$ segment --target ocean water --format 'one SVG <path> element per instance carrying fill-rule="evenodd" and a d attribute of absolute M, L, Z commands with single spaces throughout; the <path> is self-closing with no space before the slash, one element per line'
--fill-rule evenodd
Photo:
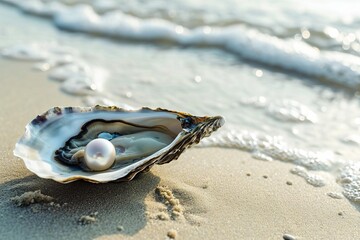
<path fill-rule="evenodd" d="M 248 151 L 257 159 L 265 161 L 284 161 L 294 164 L 293 173 L 306 179 L 309 184 L 320 187 L 332 181 L 342 186 L 344 195 L 351 201 L 360 202 L 360 57 L 359 2 L 354 0 L 301 2 L 290 0 L 267 1 L 263 0 L 247 1 L 238 0 L 214 1 L 172 1 L 118 0 L 78 1 L 0 0 L 0 50 L 2 56 L 23 61 L 33 61 L 35 70 L 48 72 L 48 80 L 59 81 L 59 90 L 68 94 L 80 96 L 87 105 L 104 104 L 135 108 L 142 106 L 160 107 L 189 112 L 196 115 L 223 115 L 226 119 L 226 125 L 217 134 L 203 141 L 201 147 L 213 146 Z M 323 173 L 330 174 L 331 178 L 323 178 Z"/>

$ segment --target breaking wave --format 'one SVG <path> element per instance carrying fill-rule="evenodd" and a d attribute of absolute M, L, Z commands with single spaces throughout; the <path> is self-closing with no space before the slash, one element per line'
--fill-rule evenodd
<path fill-rule="evenodd" d="M 254 29 L 250 29 L 242 25 L 233 25 L 221 27 L 204 26 L 190 29 L 167 20 L 158 18 L 144 19 L 126 14 L 119 10 L 110 11 L 103 14 L 97 13 L 91 5 L 82 4 L 73 6 L 69 6 L 56 2 L 44 2 L 37 0 L 22 1 L 18 0 L 1 0 L 15 6 L 28 13 L 49 17 L 57 27 L 61 29 L 118 38 L 151 42 L 169 42 L 180 46 L 203 47 L 211 47 L 220 48 L 246 59 L 270 66 L 292 71 L 332 83 L 338 84 L 350 88 L 360 88 L 360 57 L 347 53 L 332 51 L 323 51 L 300 40 L 290 39 L 284 39 L 266 34 Z"/>

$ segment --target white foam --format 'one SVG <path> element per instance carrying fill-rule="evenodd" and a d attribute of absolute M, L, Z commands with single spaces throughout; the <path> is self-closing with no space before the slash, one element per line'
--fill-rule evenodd
<path fill-rule="evenodd" d="M 113 0 L 95 0 L 90 4 L 98 11 L 103 12 L 113 10 L 117 8 L 117 3 Z"/>
<path fill-rule="evenodd" d="M 335 199 L 342 199 L 343 197 L 344 196 L 340 193 L 334 192 L 328 192 L 327 195 L 332 198 Z"/>
<path fill-rule="evenodd" d="M 85 76 L 89 75 L 90 69 L 88 65 L 84 63 L 78 63 L 76 64 L 68 64 L 56 67 L 49 73 L 49 78 L 54 80 L 62 82 L 70 78 L 75 75 L 81 75 Z"/>
<path fill-rule="evenodd" d="M 268 106 L 268 101 L 265 97 L 261 96 L 256 96 L 254 97 L 244 98 L 240 100 L 240 102 L 241 104 L 255 107 L 259 108 L 263 108 Z"/>
<path fill-rule="evenodd" d="M 29 44 L 19 44 L 8 47 L 1 49 L 1 55 L 6 57 L 20 60 L 39 61 L 47 62 L 52 66 L 68 63 L 73 61 L 73 56 L 76 55 L 76 51 L 72 48 L 60 46 L 56 44 L 52 43 L 31 43 Z"/>
<path fill-rule="evenodd" d="M 80 71 L 81 72 L 76 72 L 67 77 L 63 84 L 61 85 L 61 89 L 66 92 L 73 95 L 78 95 L 83 96 L 90 95 L 94 94 L 98 92 L 102 92 L 102 87 L 108 76 L 108 72 L 101 68 L 92 66 L 94 67 L 89 67 L 89 71 L 84 72 Z"/>
<path fill-rule="evenodd" d="M 10 58 L 21 60 L 28 60 L 32 61 L 41 60 L 45 60 L 49 57 L 49 53 L 38 45 L 39 44 L 32 44 L 28 45 L 17 45 L 3 49 L 1 51 L 2 56 L 4 56 Z"/>
<path fill-rule="evenodd" d="M 314 123 L 318 121 L 318 118 L 316 114 L 308 107 L 296 101 L 292 100 L 284 99 L 286 100 L 276 101 L 270 104 L 268 108 L 268 113 L 273 117 L 277 119 L 286 121 L 305 122 L 310 122 Z"/>
<path fill-rule="evenodd" d="M 342 142 L 350 144 L 359 146 L 360 144 L 360 135 L 354 134 L 347 136 L 346 137 L 342 139 L 341 138 Z"/>
<path fill-rule="evenodd" d="M 60 4 L 56 5 L 36 0 L 21 1 L 17 0 L 5 0 L 31 13 L 43 15 L 51 15 L 56 26 L 63 29 L 99 34 L 105 36 L 134 39 L 144 41 L 166 40 L 180 45 L 193 46 L 209 46 L 221 48 L 245 58 L 268 65 L 274 66 L 327 80 L 336 83 L 349 87 L 356 88 L 360 87 L 360 58 L 354 55 L 332 51 L 321 51 L 302 41 L 291 39 L 282 39 L 262 33 L 253 29 L 248 29 L 240 25 L 221 27 L 211 27 L 207 26 L 191 29 L 184 27 L 163 19 L 143 19 L 128 15 L 118 10 L 99 15 L 90 5 L 80 5 L 73 7 L 67 7 Z"/>
<path fill-rule="evenodd" d="M 266 161 L 273 161 L 273 158 L 263 153 L 258 151 L 253 151 L 255 152 L 252 152 L 251 156 L 256 159 Z"/>
<path fill-rule="evenodd" d="M 354 202 L 360 203 L 360 162 L 345 161 L 341 159 L 336 159 L 333 153 L 327 152 L 316 152 L 293 148 L 284 143 L 280 137 L 276 137 L 244 131 L 230 131 L 230 129 L 213 134 L 210 138 L 203 139 L 199 146 L 202 147 L 212 147 L 233 148 L 248 151 L 257 159 L 264 160 L 278 160 L 292 163 L 296 165 L 290 172 L 304 178 L 306 182 L 316 187 L 321 187 L 326 185 L 326 181 L 319 173 L 325 172 L 330 173 L 343 188 L 343 194 L 350 200 Z M 337 193 L 328 193 L 329 196 L 335 198 L 341 198 L 341 195 Z"/>
<path fill-rule="evenodd" d="M 6 57 L 24 60 L 35 61 L 34 68 L 43 71 L 49 71 L 48 78 L 62 82 L 61 87 L 60 88 L 65 92 L 74 95 L 81 95 L 79 96 L 98 94 L 103 90 L 102 87 L 108 76 L 107 70 L 97 66 L 93 66 L 78 56 L 77 51 L 70 48 L 58 45 L 54 43 L 50 44 L 46 43 L 34 43 L 30 44 L 15 45 L 1 50 L 1 54 Z"/>
<path fill-rule="evenodd" d="M 360 58 L 352 55 L 336 52 L 322 52 L 301 41 L 281 39 L 261 33 L 255 30 L 249 30 L 239 25 L 227 27 L 219 27 L 213 28 L 207 27 L 202 27 L 191 30 L 162 19 L 142 19 L 127 15 L 119 11 L 108 13 L 101 16 L 96 13 L 91 7 L 82 5 L 69 10 L 61 12 L 55 16 L 54 21 L 57 26 L 61 28 L 72 30 L 95 33 L 116 37 L 128 38 L 140 40 L 165 40 L 172 41 L 181 45 L 189 45 L 193 46 L 202 45 L 208 45 L 223 48 L 242 57 L 270 65 L 281 67 L 285 69 L 297 71 L 301 73 L 324 78 L 343 84 L 350 87 L 358 87 L 360 83 Z"/>
<path fill-rule="evenodd" d="M 343 193 L 349 200 L 360 203 L 360 163 L 352 163 L 342 169 L 340 176 L 338 178 L 338 183 L 342 185 L 344 190 Z"/>
<path fill-rule="evenodd" d="M 240 100 L 241 104 L 258 108 L 266 108 L 268 115 L 278 120 L 284 121 L 295 122 L 309 122 L 314 123 L 318 122 L 318 118 L 317 114 L 308 107 L 301 103 L 291 99 L 283 99 L 272 101 L 267 100 L 264 96 L 259 96 L 257 97 L 244 98 Z"/>
<path fill-rule="evenodd" d="M 321 187 L 325 186 L 325 180 L 320 176 L 313 173 L 309 173 L 305 168 L 298 166 L 294 168 L 290 170 L 290 172 L 303 178 L 311 185 L 315 187 Z"/>
<path fill-rule="evenodd" d="M 27 1 L 19 0 L 0 0 L 3 2 L 16 6 L 23 11 L 27 13 L 29 13 L 41 16 L 45 16 L 50 17 L 57 13 L 62 12 L 60 11 L 65 11 L 68 7 L 61 3 L 53 1 L 48 2 L 39 0 L 25 0 Z"/>
<path fill-rule="evenodd" d="M 250 152 L 255 152 L 257 156 L 261 153 L 263 156 L 267 156 L 269 160 L 274 159 L 299 165 L 311 170 L 317 170 L 330 171 L 336 169 L 340 166 L 343 166 L 343 161 L 335 158 L 334 153 L 327 151 L 320 152 L 311 151 L 290 147 L 283 141 L 281 137 L 265 135 L 253 132 L 230 130 L 231 128 L 236 129 L 236 127 L 229 126 L 216 134 L 213 134 L 211 138 L 204 139 L 199 145 L 203 147 L 213 147 L 232 148 L 244 150 Z"/>

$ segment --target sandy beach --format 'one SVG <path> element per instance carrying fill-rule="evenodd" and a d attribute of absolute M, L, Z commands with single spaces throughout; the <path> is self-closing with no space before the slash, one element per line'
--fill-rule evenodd
<path fill-rule="evenodd" d="M 192 148 L 182 155 L 178 160 L 162 166 L 156 166 L 149 172 L 138 177 L 131 182 L 121 183 L 93 184 L 79 181 L 67 185 L 39 178 L 27 170 L 21 160 L 13 156 L 12 152 L 17 139 L 23 134 L 25 125 L 37 115 L 54 106 L 72 106 L 81 105 L 80 99 L 68 96 L 60 92 L 58 83 L 47 80 L 46 73 L 33 70 L 30 63 L 0 59 L 1 98 L 0 131 L 2 142 L 0 149 L 0 217 L 0 239 L 165 239 L 169 238 L 184 239 L 285 239 L 326 239 L 357 239 L 360 235 L 358 227 L 360 222 L 358 207 L 353 205 L 345 198 L 337 199 L 329 197 L 326 193 L 333 192 L 341 193 L 341 187 L 331 182 L 324 187 L 316 188 L 306 183 L 304 179 L 289 172 L 293 165 L 281 162 L 265 162 L 253 159 L 248 153 L 231 149 L 205 148 Z M 53 201 L 19 207 L 10 199 L 23 193 L 37 190 L 53 198 Z M 90 221 L 78 221 L 84 216 L 90 217 Z"/>

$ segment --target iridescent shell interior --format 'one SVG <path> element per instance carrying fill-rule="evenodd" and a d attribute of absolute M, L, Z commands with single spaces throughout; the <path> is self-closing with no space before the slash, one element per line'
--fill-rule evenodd
<path fill-rule="evenodd" d="M 82 179 L 91 182 L 106 182 L 120 180 L 131 180 L 137 173 L 149 170 L 155 163 L 164 164 L 178 158 L 185 149 L 198 142 L 204 137 L 208 136 L 224 124 L 223 118 L 218 116 L 214 117 L 197 117 L 190 114 L 161 109 L 142 108 L 138 110 L 129 110 L 113 107 L 97 106 L 93 107 L 56 107 L 37 117 L 26 126 L 26 132 L 19 140 L 14 150 L 14 155 L 22 158 L 27 168 L 42 178 L 47 178 L 64 183 Z M 109 169 L 94 173 L 82 164 L 82 152 L 85 146 L 92 140 L 97 138 L 106 138 L 114 144 L 116 151 L 116 161 Z M 127 144 L 128 139 L 135 139 L 131 144 Z"/>

